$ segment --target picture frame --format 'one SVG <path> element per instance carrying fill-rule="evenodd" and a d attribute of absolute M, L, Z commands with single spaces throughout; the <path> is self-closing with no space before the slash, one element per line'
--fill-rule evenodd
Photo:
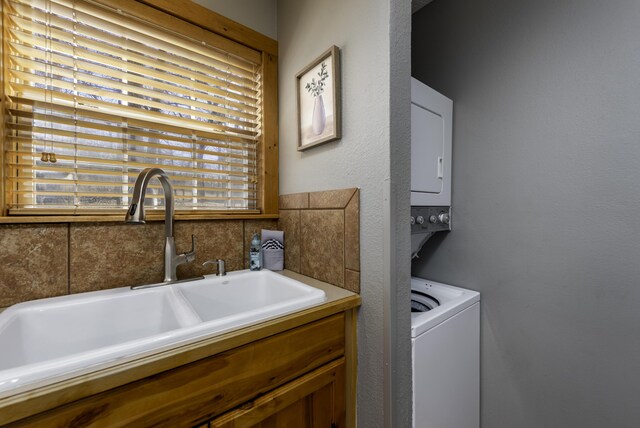
<path fill-rule="evenodd" d="M 334 45 L 314 60 L 296 75 L 297 112 L 298 128 L 298 143 L 297 150 L 302 151 L 328 142 L 337 140 L 341 138 L 341 76 L 340 49 Z"/>

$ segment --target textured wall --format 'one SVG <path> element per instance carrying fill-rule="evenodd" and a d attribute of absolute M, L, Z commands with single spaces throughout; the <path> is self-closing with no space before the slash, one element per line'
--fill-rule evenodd
<path fill-rule="evenodd" d="M 390 262 L 388 273 L 390 286 L 388 293 L 389 304 L 385 305 L 386 316 L 389 320 L 388 339 L 391 362 L 389 369 L 391 397 L 390 409 L 391 414 L 387 420 L 387 425 L 398 428 L 412 426 L 412 401 L 411 344 L 410 326 L 411 322 L 410 303 L 410 224 L 407 220 L 410 216 L 410 176 L 411 162 L 410 107 L 411 91 L 410 87 L 411 63 L 411 2 L 407 0 L 392 0 L 390 4 L 390 172 L 389 189 L 389 214 L 387 235 L 389 240 L 389 253 L 387 257 Z"/>
<path fill-rule="evenodd" d="M 397 318 L 398 297 L 404 295 L 408 307 L 408 252 L 403 254 L 403 239 L 408 241 L 409 233 L 397 233 L 395 219 L 408 209 L 408 185 L 403 185 L 392 172 L 392 168 L 407 171 L 401 150 L 392 156 L 391 140 L 395 137 L 400 148 L 409 142 L 392 124 L 394 120 L 407 123 L 409 100 L 408 38 L 410 5 L 408 1 L 367 0 L 340 1 L 278 0 L 278 14 L 280 125 L 280 193 L 311 192 L 331 188 L 360 187 L 361 245 L 361 289 L 362 305 L 359 316 L 358 409 L 358 426 L 372 428 L 391 425 L 394 417 L 396 427 L 406 426 L 408 403 L 406 397 L 393 397 L 393 389 L 410 392 L 407 364 L 395 368 L 393 356 L 410 354 L 410 341 L 400 339 L 396 329 L 403 329 L 405 339 L 409 328 L 408 315 Z M 303 152 L 297 152 L 295 74 L 332 45 L 341 48 L 342 70 L 342 108 L 343 136 L 341 140 L 325 144 Z M 397 82 L 398 94 L 391 94 L 391 86 L 398 71 L 404 69 L 404 80 Z M 393 30 L 399 32 L 391 44 L 392 23 L 402 24 Z M 404 61 L 392 69 L 392 59 L 402 58 L 404 52 Z M 404 268 L 391 263 L 404 257 Z M 404 102 L 392 119 L 392 108 Z M 396 286 L 393 279 L 405 276 L 405 280 Z M 395 19 L 404 13 L 404 21 Z M 405 374 L 396 377 L 395 370 Z"/>
<path fill-rule="evenodd" d="M 199 4 L 222 15 L 274 39 L 277 39 L 277 23 L 276 0 L 194 0 L 194 2 Z"/>
<path fill-rule="evenodd" d="M 485 428 L 636 427 L 640 418 L 640 372 L 637 365 L 640 360 L 640 230 L 638 226 L 640 167 L 640 2 L 634 0 L 511 1 L 437 0 L 413 16 L 413 75 L 454 99 L 453 233 L 436 238 L 424 248 L 413 273 L 437 280 L 479 290 L 482 294 L 482 421 Z"/>

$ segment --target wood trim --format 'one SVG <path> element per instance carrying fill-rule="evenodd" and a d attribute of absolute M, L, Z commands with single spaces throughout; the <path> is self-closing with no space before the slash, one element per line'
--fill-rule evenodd
<path fill-rule="evenodd" d="M 115 366 L 93 371 L 47 386 L 5 397 L 0 399 L 0 426 L 105 391 L 202 359 L 296 327 L 338 314 L 343 317 L 340 313 L 360 305 L 360 297 L 355 295 L 329 302 L 323 305 L 252 326 L 162 352 L 155 353 Z"/>
<path fill-rule="evenodd" d="M 172 6 L 178 7 L 175 12 L 153 5 L 151 1 L 111 0 L 94 0 L 99 3 L 114 9 L 123 11 L 138 18 L 154 22 L 163 27 L 172 29 L 176 33 L 182 34 L 197 40 L 207 41 L 214 45 L 219 44 L 228 52 L 256 63 L 260 60 L 260 49 L 232 38 L 226 35 L 194 23 L 190 17 L 193 9 L 199 8 L 204 9 L 199 12 L 205 16 L 211 14 L 221 16 L 216 13 L 196 4 L 189 0 L 175 1 L 170 2 Z"/>
<path fill-rule="evenodd" d="M 207 8 L 188 0 L 137 0 L 140 2 L 172 15 L 220 35 L 257 50 L 277 56 L 278 54 L 278 42 L 271 38 L 239 23 L 223 16 Z"/>
<path fill-rule="evenodd" d="M 278 57 L 264 52 L 262 62 L 264 83 L 263 84 L 263 100 L 264 104 L 263 115 L 263 141 L 261 155 L 263 160 L 260 164 L 262 168 L 261 181 L 262 185 L 259 194 L 262 199 L 262 212 L 265 214 L 277 214 L 279 211 L 279 202 L 278 151 Z"/>
<path fill-rule="evenodd" d="M 5 175 L 7 170 L 5 155 L 6 148 L 5 133 L 5 122 L 6 110 L 8 107 L 4 89 L 7 71 L 4 66 L 7 62 L 5 55 L 8 55 L 4 48 L 4 41 L 0 42 L 0 103 L 1 101 L 0 110 L 0 172 L 2 173 L 0 179 L 0 216 L 5 216 L 7 213 L 7 193 Z M 5 40 L 5 35 L 6 19 L 3 8 L 4 2 L 0 2 L 0 34 L 2 39 Z"/>
<path fill-rule="evenodd" d="M 345 311 L 345 354 L 346 358 L 345 362 L 346 370 L 345 388 L 346 416 L 345 426 L 348 428 L 356 428 L 357 424 L 356 412 L 357 396 L 357 361 L 358 357 L 357 342 L 357 308 Z"/>
<path fill-rule="evenodd" d="M 55 223 L 88 223 L 111 222 L 124 222 L 124 214 L 121 215 L 87 215 L 67 216 L 63 215 L 35 216 L 8 216 L 0 217 L 0 224 L 32 224 Z M 270 219 L 279 219 L 279 214 L 209 214 L 196 215 L 180 214 L 174 214 L 174 220 L 181 221 L 192 220 L 196 221 L 207 220 L 247 220 Z M 148 215 L 146 221 L 151 222 L 160 221 L 164 221 L 164 216 L 154 215 Z"/>

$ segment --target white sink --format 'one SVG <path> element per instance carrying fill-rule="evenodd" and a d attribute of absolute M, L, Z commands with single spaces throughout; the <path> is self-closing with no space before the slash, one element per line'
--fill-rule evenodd
<path fill-rule="evenodd" d="M 255 272 L 247 271 L 233 272 L 224 277 L 209 276 L 199 280 L 132 291 L 129 287 L 39 300 L 14 305 L 0 314 L 0 397 L 17 389 L 77 371 L 100 367 L 152 351 L 208 337 L 289 313 L 324 302 L 326 296 L 323 291 L 267 270 Z"/>
<path fill-rule="evenodd" d="M 261 271 L 247 271 L 233 275 L 229 275 L 222 277 L 210 277 L 197 282 L 181 283 L 175 285 L 189 302 L 199 317 L 204 321 L 221 321 L 231 318 L 260 316 L 264 314 L 279 313 L 284 309 L 292 310 L 307 306 L 310 298 L 319 303 L 324 300 L 324 292 L 308 286 L 298 281 L 279 275 L 267 270 Z"/>

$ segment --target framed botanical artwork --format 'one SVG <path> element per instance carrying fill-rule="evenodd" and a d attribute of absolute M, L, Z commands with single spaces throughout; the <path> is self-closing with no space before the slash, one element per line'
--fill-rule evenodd
<path fill-rule="evenodd" d="M 341 97 L 340 66 L 340 51 L 338 47 L 332 46 L 296 75 L 297 108 L 298 120 L 298 150 L 302 151 L 315 146 L 341 138 Z"/>

